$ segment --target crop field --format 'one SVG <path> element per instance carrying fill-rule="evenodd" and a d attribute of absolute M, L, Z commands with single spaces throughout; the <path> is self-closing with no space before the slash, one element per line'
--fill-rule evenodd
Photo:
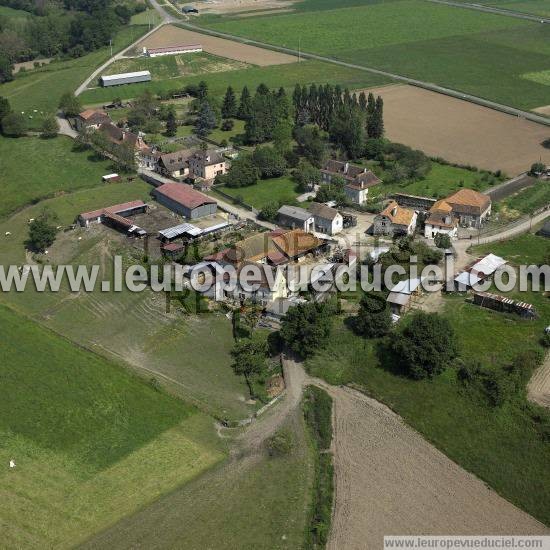
<path fill-rule="evenodd" d="M 172 56 L 167 56 L 154 58 L 142 57 L 118 60 L 107 68 L 103 74 L 114 74 L 146 70 L 151 72 L 153 82 L 165 80 L 184 76 L 205 75 L 203 74 L 224 72 L 234 70 L 246 69 L 247 65 L 246 63 L 216 56 L 202 52 Z"/>
<path fill-rule="evenodd" d="M 508 115 L 441 94 L 415 87 L 403 85 L 394 85 L 372 90 L 376 95 L 381 95 L 384 101 L 384 120 L 387 137 L 393 141 L 405 144 L 423 151 L 429 156 L 440 157 L 450 162 L 473 166 L 492 171 L 500 170 L 511 177 L 527 171 L 533 162 L 540 160 L 550 164 L 550 151 L 540 144 L 550 136 L 550 127 Z"/>
<path fill-rule="evenodd" d="M 190 84 L 198 84 L 202 79 L 206 82 L 212 95 L 223 96 L 228 85 L 232 86 L 239 94 L 244 85 L 252 89 L 263 83 L 272 88 L 285 87 L 290 93 L 296 84 L 323 84 L 327 83 L 338 84 L 350 88 L 376 87 L 390 82 L 387 78 L 350 68 L 334 66 L 326 63 L 314 61 L 303 61 L 305 62 L 263 67 L 250 66 L 246 69 L 177 78 L 154 82 L 119 86 L 114 90 L 106 88 L 99 88 L 87 90 L 80 96 L 84 104 L 99 104 L 111 100 L 115 97 L 126 99 L 137 97 L 147 89 L 154 93 L 181 89 Z"/>
<path fill-rule="evenodd" d="M 550 16 L 550 8 L 546 0 L 479 0 L 475 2 L 471 2 L 471 0 L 457 0 L 460 2 L 473 3 L 480 4 L 503 9 L 513 11 L 530 14 L 546 16 Z"/>
<path fill-rule="evenodd" d="M 516 212 L 520 214 L 529 214 L 534 211 L 549 204 L 550 204 L 550 190 L 546 182 L 541 182 L 531 187 L 529 187 L 503 200 L 501 204 L 501 208 L 503 207 L 508 214 Z"/>
<path fill-rule="evenodd" d="M 7 547 L 43 548 L 48 547 L 72 547 L 91 535 L 149 503 L 170 490 L 188 481 L 223 458 L 225 454 L 217 441 L 210 419 L 187 404 L 159 392 L 118 366 L 82 349 L 8 309 L 0 306 L 0 319 L 3 329 L 0 399 L 0 461 L 4 464 L 13 459 L 16 463 L 15 469 L 4 468 L 0 476 L 4 505 L 0 511 L 2 544 Z"/>
<path fill-rule="evenodd" d="M 106 47 L 79 58 L 70 60 L 53 62 L 42 68 L 18 74 L 14 80 L 0 85 L 0 96 L 6 97 L 14 110 L 24 112 L 34 118 L 29 120 L 30 125 L 36 127 L 40 123 L 40 113 L 51 113 L 56 112 L 61 95 L 68 91 L 74 91 L 99 65 L 110 57 L 110 49 Z M 144 25 L 133 25 L 122 29 L 115 37 L 113 41 L 113 52 L 122 50 L 146 32 L 148 27 Z"/>
<path fill-rule="evenodd" d="M 146 47 L 150 48 L 174 46 L 184 43 L 201 44 L 204 51 L 223 57 L 261 66 L 278 65 L 288 63 L 294 63 L 298 61 L 295 56 L 284 54 L 261 48 L 195 32 L 175 26 L 169 25 L 161 28 L 138 44 L 137 48 Z"/>
<path fill-rule="evenodd" d="M 535 428 L 522 400 L 495 409 L 468 395 L 462 390 L 453 368 L 433 380 L 413 381 L 396 372 L 395 361 L 379 348 L 379 342 L 357 336 L 341 322 L 337 320 L 330 348 L 308 361 L 308 371 L 314 376 L 319 376 L 336 385 L 350 383 L 358 384 L 370 396 L 386 404 L 452 460 L 486 482 L 502 496 L 546 524 L 550 523 L 550 474 L 547 467 L 547 445 Z M 501 367 L 521 351 L 538 348 L 538 339 L 550 309 L 539 300 L 541 320 L 534 323 L 517 320 L 465 303 L 463 298 L 447 299 L 446 314 L 456 330 L 466 361 L 477 361 Z M 522 300 L 531 301 L 531 297 L 523 296 Z"/>
<path fill-rule="evenodd" d="M 270 43 L 298 49 L 298 36 L 302 51 L 316 53 L 442 85 L 516 107 L 530 109 L 548 104 L 549 86 L 523 79 L 521 74 L 548 69 L 550 27 L 513 18 L 435 4 L 418 0 L 405 0 L 365 5 L 335 10 L 313 11 L 229 20 L 218 20 L 204 23 L 213 29 Z M 356 39 L 359 33 L 362 38 L 358 47 Z"/>
<path fill-rule="evenodd" d="M 0 208 L 0 219 L 19 208 L 43 198 L 80 189 L 104 185 L 100 177 L 112 171 L 112 162 L 97 158 L 91 151 L 73 151 L 73 142 L 69 137 L 60 136 L 54 139 L 45 140 L 37 137 L 11 138 L 0 137 L 0 154 L 2 168 L 0 172 L 0 183 L 4 193 Z"/>

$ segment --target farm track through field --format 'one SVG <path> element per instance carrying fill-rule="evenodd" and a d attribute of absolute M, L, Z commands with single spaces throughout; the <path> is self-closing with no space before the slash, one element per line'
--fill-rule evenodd
<path fill-rule="evenodd" d="M 493 6 L 462 2 L 455 2 L 451 0 L 427 0 L 434 3 L 460 8 L 468 9 L 510 17 L 531 21 L 543 24 L 546 23 L 550 23 L 550 18 L 543 16 L 510 10 L 505 8 L 499 8 Z"/>

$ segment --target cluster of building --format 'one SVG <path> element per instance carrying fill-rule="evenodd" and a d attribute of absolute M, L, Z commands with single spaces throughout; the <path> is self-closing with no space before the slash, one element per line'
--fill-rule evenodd
<path fill-rule="evenodd" d="M 280 269 L 301 265 L 308 273 L 317 267 L 317 278 L 335 271 L 337 264 L 325 262 L 330 249 L 330 245 L 313 234 L 300 229 L 278 229 L 253 235 L 237 243 L 233 246 L 206 257 L 194 268 L 209 269 L 214 283 L 205 295 L 218 301 L 241 303 L 246 300 L 256 303 L 265 308 L 276 317 L 283 315 L 296 300 L 300 300 L 299 293 L 301 288 L 290 269 Z M 239 275 L 250 266 L 257 266 L 260 274 L 258 280 L 248 282 L 256 285 L 254 289 L 244 288 L 239 282 Z M 233 266 L 236 280 L 232 288 L 227 288 L 227 266 Z M 352 254 L 342 254 L 341 263 L 349 263 L 356 260 Z M 307 280 L 312 284 L 313 280 L 310 276 Z"/>
<path fill-rule="evenodd" d="M 422 213 L 424 220 L 424 234 L 426 238 L 432 239 L 439 234 L 445 234 L 452 238 L 457 238 L 458 226 L 480 228 L 490 215 L 491 211 L 491 200 L 489 196 L 470 189 L 463 188 L 457 191 L 445 199 L 439 200 L 403 194 L 396 194 L 391 202 L 375 217 L 373 229 L 374 234 L 391 236 L 410 235 L 415 231 L 419 214 Z"/>
<path fill-rule="evenodd" d="M 368 199 L 368 189 L 383 182 L 370 170 L 364 167 L 341 161 L 330 159 L 321 170 L 321 181 L 325 184 L 330 184 L 337 178 L 341 178 L 345 181 L 344 188 L 347 199 L 354 204 L 361 205 L 365 204 Z"/>
<path fill-rule="evenodd" d="M 153 171 L 173 180 L 190 182 L 203 190 L 208 189 L 212 184 L 216 176 L 225 174 L 229 167 L 228 162 L 220 151 L 214 148 L 203 150 L 182 149 L 171 153 L 164 153 L 148 145 L 141 134 L 137 134 L 126 129 L 116 126 L 105 111 L 97 109 L 89 109 L 80 113 L 74 120 L 74 128 L 80 132 L 88 130 L 99 131 L 112 143 L 116 145 L 125 145 L 135 151 L 137 164 L 142 168 Z"/>

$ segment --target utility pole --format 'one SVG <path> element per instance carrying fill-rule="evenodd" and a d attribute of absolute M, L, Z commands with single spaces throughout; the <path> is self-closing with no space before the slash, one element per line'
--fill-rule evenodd
<path fill-rule="evenodd" d="M 112 39 L 110 39 L 110 44 L 109 42 L 110 48 L 110 55 L 112 58 L 113 54 Z"/>
<path fill-rule="evenodd" d="M 299 38 L 298 56 L 298 63 L 302 62 L 301 61 L 301 35 Z"/>

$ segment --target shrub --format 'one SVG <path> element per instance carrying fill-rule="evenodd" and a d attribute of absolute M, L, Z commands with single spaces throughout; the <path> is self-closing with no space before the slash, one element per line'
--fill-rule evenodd
<path fill-rule="evenodd" d="M 291 453 L 294 446 L 292 435 L 287 429 L 282 429 L 278 431 L 266 441 L 266 445 L 268 453 L 271 457 L 278 457 L 288 455 Z"/>

